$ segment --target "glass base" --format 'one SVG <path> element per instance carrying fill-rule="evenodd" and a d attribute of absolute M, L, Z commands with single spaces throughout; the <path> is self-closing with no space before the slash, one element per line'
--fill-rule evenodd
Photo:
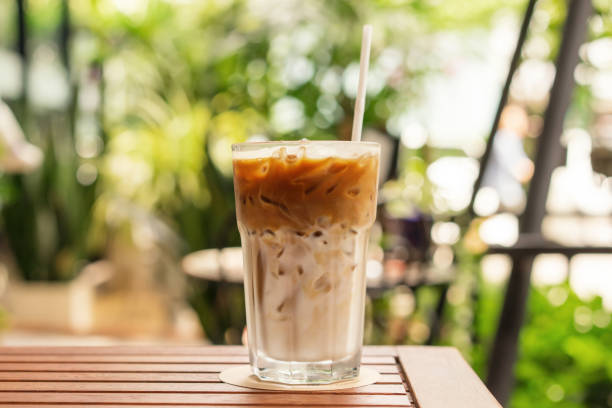
<path fill-rule="evenodd" d="M 356 355 L 341 360 L 335 361 L 328 360 L 311 362 L 287 361 L 283 361 L 264 356 L 258 356 L 257 360 L 257 364 L 252 365 L 254 374 L 261 380 L 297 385 L 302 384 L 327 384 L 335 382 L 354 378 L 359 375 L 360 356 L 358 352 Z"/>

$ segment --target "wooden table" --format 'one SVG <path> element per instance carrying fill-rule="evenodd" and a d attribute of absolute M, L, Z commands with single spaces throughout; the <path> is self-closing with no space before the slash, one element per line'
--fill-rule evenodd
<path fill-rule="evenodd" d="M 303 406 L 417 407 L 424 408 L 447 407 L 501 407 L 455 349 L 443 347 L 415 347 L 370 346 L 364 349 L 363 363 L 379 371 L 382 375 L 380 382 L 366 387 L 324 392 L 290 392 L 253 390 L 222 383 L 218 380 L 218 373 L 228 367 L 249 362 L 246 349 L 240 346 L 156 347 L 0 347 L 0 406 L 36 407 L 47 406 L 78 407 L 94 405 L 98 407 L 154 407 L 183 406 L 198 407 L 223 406 L 227 407 L 250 406 Z"/>

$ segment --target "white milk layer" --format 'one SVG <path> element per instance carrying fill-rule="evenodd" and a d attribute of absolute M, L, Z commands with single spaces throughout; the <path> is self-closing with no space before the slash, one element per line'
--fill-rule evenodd
<path fill-rule="evenodd" d="M 308 362 L 338 360 L 351 357 L 358 353 L 362 342 L 365 281 L 364 261 L 358 256 L 364 256 L 368 230 L 358 231 L 347 226 L 333 225 L 326 228 L 315 229 L 307 233 L 288 229 L 256 231 L 247 231 L 243 225 L 240 229 L 242 237 L 246 270 L 245 280 L 249 342 L 252 350 L 276 360 Z"/>

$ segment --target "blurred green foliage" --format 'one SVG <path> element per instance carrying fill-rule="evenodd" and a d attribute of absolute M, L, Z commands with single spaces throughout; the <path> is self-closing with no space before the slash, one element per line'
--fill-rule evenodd
<path fill-rule="evenodd" d="M 603 308 L 599 296 L 587 301 L 581 300 L 573 293 L 568 284 L 533 287 L 530 294 L 526 323 L 521 333 L 519 357 L 515 370 L 516 380 L 515 389 L 509 407 L 526 407 L 535 405 L 543 407 L 573 407 L 605 408 L 610 406 L 612 398 L 612 350 L 609 346 L 612 342 L 612 333 L 610 322 L 610 313 Z M 477 333 L 481 336 L 481 344 L 471 349 L 472 365 L 481 376 L 486 372 L 486 353 L 493 337 L 504 288 L 499 284 L 483 283 L 479 297 Z"/>
<path fill-rule="evenodd" d="M 447 69 L 432 40 L 439 32 L 454 35 L 471 30 L 487 30 L 500 12 L 515 15 L 525 6 L 525 0 L 461 0 L 283 1 L 192 1 L 31 0 L 27 2 L 28 64 L 39 61 L 60 71 L 50 82 L 68 88 L 67 101 L 41 108 L 35 91 L 8 100 L 30 140 L 46 152 L 43 167 L 28 176 L 0 176 L 1 227 L 25 279 L 60 280 L 74 277 L 85 262 L 104 256 L 107 245 L 118 233 L 153 219 L 168 225 L 181 239 L 181 251 L 240 245 L 234 217 L 230 145 L 250 137 L 346 139 L 350 133 L 353 94 L 344 82 L 345 69 L 358 65 L 361 23 L 368 21 L 375 25 L 371 68 L 378 78 L 368 91 L 364 126 L 388 134 L 388 120 L 400 111 L 417 104 L 423 94 L 423 78 Z M 530 314 L 521 339 L 521 359 L 517 366 L 517 387 L 510 406 L 612 407 L 611 324 L 599 301 L 582 302 L 565 286 L 532 290 Z M 486 282 L 479 272 L 482 255 L 465 243 L 466 239 L 454 246 L 458 274 L 449 291 L 440 342 L 458 347 L 483 377 L 504 289 Z M 399 286 L 370 301 L 366 334 L 370 343 L 421 344 L 429 338 L 431 317 L 441 292 L 438 287 L 425 287 L 415 291 Z M 190 296 L 211 341 L 239 343 L 244 317 L 241 289 L 193 281 Z M 402 150 L 398 180 L 387 187 L 422 212 L 431 212 L 433 188 L 426 175 L 428 165 L 438 158 L 466 154 L 456 149 L 425 147 Z M 556 55 L 565 12 L 565 0 L 539 0 L 538 11 L 548 19 L 543 35 L 550 47 L 550 59 Z M 14 49 L 17 41 L 15 0 L 0 0 L 0 46 Z M 588 124 L 590 110 L 588 89 L 580 87 L 568 120 Z M 609 2 L 596 1 L 603 28 L 596 36 L 609 36 L 612 31 Z M 552 306 L 548 297 L 553 290 L 566 292 L 567 298 L 560 306 Z M 61 26 L 70 30 L 69 40 L 62 43 Z"/>
<path fill-rule="evenodd" d="M 545 396 L 537 406 L 572 408 L 582 407 L 599 408 L 609 407 L 612 403 L 612 332 L 610 328 L 610 313 L 603 310 L 600 297 L 584 303 L 566 285 L 534 289 L 531 294 L 529 319 L 521 335 L 520 359 L 516 367 L 517 389 L 512 398 L 512 406 L 527 406 L 532 403 L 534 394 Z M 552 304 L 560 301 L 566 299 L 559 307 Z"/>

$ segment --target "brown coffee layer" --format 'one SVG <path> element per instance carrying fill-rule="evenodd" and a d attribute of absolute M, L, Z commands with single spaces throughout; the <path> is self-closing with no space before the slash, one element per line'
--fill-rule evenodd
<path fill-rule="evenodd" d="M 378 157 L 370 153 L 354 158 L 329 157 L 325 158 L 312 158 L 281 154 L 270 157 L 251 159 L 237 159 L 233 160 L 235 190 L 238 222 L 251 230 L 277 229 L 282 227 L 295 228 L 297 233 L 316 233 L 316 228 L 320 227 L 324 228 L 336 223 L 348 228 L 370 227 L 375 217 L 377 195 Z"/>

